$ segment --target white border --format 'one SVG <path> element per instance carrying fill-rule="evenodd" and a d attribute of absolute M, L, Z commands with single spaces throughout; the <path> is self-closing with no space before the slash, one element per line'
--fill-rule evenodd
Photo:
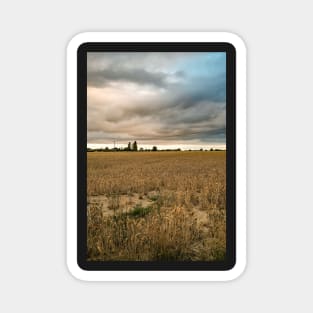
<path fill-rule="evenodd" d="M 243 273 L 246 263 L 246 50 L 245 45 L 241 38 L 234 34 L 222 32 L 93 32 L 77 34 L 69 43 L 67 49 L 67 266 L 72 275 L 80 280 L 91 281 L 228 281 L 236 278 Z M 236 48 L 236 167 L 236 264 L 231 270 L 225 271 L 87 271 L 80 268 L 77 263 L 77 155 L 77 56 L 77 49 L 84 42 L 229 42 Z"/>

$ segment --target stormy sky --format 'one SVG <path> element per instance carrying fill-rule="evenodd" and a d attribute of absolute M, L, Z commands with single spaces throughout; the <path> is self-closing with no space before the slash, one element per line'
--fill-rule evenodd
<path fill-rule="evenodd" d="M 215 148 L 225 148 L 226 116 L 226 54 L 222 52 L 169 53 L 159 52 L 145 52 L 119 53 L 95 52 L 87 54 L 87 104 L 88 108 L 87 119 L 88 128 L 87 139 L 89 147 L 112 147 L 114 139 L 120 147 L 126 147 L 128 142 L 136 140 L 139 147 L 148 148 L 156 145 L 160 148 L 202 149 Z"/>

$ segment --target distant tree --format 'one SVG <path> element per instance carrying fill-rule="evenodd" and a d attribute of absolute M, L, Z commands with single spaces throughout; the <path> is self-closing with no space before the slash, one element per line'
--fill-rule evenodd
<path fill-rule="evenodd" d="M 211 147 L 210 151 L 214 151 L 213 147 L 212 149 Z"/>
<path fill-rule="evenodd" d="M 157 146 L 153 146 L 152 151 L 157 151 Z"/>
<path fill-rule="evenodd" d="M 130 151 L 131 149 L 131 142 L 128 142 L 128 145 L 127 150 Z"/>
<path fill-rule="evenodd" d="M 144 150 L 141 146 L 140 151 L 144 151 Z"/>
<path fill-rule="evenodd" d="M 203 148 L 201 148 L 200 151 L 203 151 Z"/>
<path fill-rule="evenodd" d="M 133 150 L 136 151 L 138 150 L 137 143 L 138 142 L 134 141 L 133 146 Z"/>

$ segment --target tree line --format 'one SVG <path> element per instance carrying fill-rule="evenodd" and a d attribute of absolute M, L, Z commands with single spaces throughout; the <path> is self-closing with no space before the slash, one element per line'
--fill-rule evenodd
<path fill-rule="evenodd" d="M 142 147 L 138 149 L 138 146 L 137 141 L 132 142 L 134 143 L 128 142 L 128 143 L 127 147 L 120 147 L 108 148 L 110 147 L 91 149 L 93 148 L 87 148 L 87 151 L 90 152 L 104 152 L 121 151 L 135 151 L 133 152 L 142 151 L 158 151 L 158 150 L 157 146 L 154 146 L 150 149 L 145 148 L 147 149 L 142 148 Z M 169 149 L 165 151 L 180 151 L 180 149 L 170 150 Z"/>
<path fill-rule="evenodd" d="M 141 152 L 148 151 L 181 151 L 181 149 L 180 148 L 174 149 L 165 149 L 159 150 L 157 146 L 154 146 L 150 149 L 145 148 L 145 149 L 142 147 L 138 149 L 138 146 L 137 141 L 132 142 L 134 143 L 130 142 L 129 141 L 127 147 L 120 147 L 108 148 L 110 147 L 92 149 L 87 147 L 87 152 L 105 152 L 124 151 L 132 151 L 137 152 L 137 151 Z M 185 151 L 224 151 L 221 149 L 214 149 L 212 148 L 208 150 L 202 148 L 198 150 L 192 150 L 190 149 Z"/>

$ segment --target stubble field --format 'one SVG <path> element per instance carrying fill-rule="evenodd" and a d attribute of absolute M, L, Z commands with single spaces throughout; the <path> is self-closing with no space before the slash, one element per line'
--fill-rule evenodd
<path fill-rule="evenodd" d="M 87 181 L 87 236 L 88 260 L 101 261 L 204 261 L 221 260 L 225 257 L 226 249 L 226 151 L 202 151 L 182 152 L 88 152 Z"/>

